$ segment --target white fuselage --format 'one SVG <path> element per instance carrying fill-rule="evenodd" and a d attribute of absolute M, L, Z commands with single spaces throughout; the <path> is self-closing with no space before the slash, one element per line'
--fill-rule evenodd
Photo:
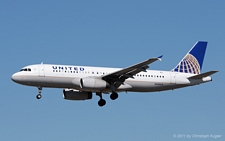
<path fill-rule="evenodd" d="M 43 87 L 58 88 L 66 88 L 75 89 L 81 91 L 100 92 L 107 93 L 113 91 L 109 88 L 101 89 L 85 89 L 80 86 L 80 79 L 90 77 L 101 78 L 103 76 L 119 70 L 121 68 L 110 68 L 98 67 L 76 66 L 65 65 L 43 64 L 39 64 L 35 65 L 32 65 L 25 67 L 19 72 L 15 73 L 12 77 L 12 80 L 20 84 L 31 86 Z M 141 72 L 133 76 L 133 78 L 129 78 L 124 81 L 123 84 L 118 87 L 115 91 L 119 92 L 122 91 L 145 92 L 150 92 L 168 90 L 194 85 L 206 82 L 211 81 L 211 77 L 208 76 L 204 78 L 200 79 L 196 79 L 192 80 L 193 79 L 187 79 L 195 74 L 174 72 L 169 71 L 148 70 L 145 72 Z"/>
<path fill-rule="evenodd" d="M 198 41 L 178 64 L 175 68 L 170 71 L 151 70 L 147 70 L 150 64 L 158 60 L 160 61 L 162 60 L 162 56 L 151 58 L 125 68 L 115 68 L 97 67 L 79 66 L 63 65 L 47 64 L 43 64 L 30 65 L 25 67 L 18 72 L 12 75 L 12 80 L 17 83 L 30 86 L 34 86 L 38 88 L 38 93 L 36 97 L 38 99 L 42 98 L 41 92 L 43 87 L 56 88 L 63 88 L 63 95 L 64 99 L 71 100 L 85 100 L 92 99 L 93 92 L 94 93 L 101 98 L 98 102 L 98 106 L 104 106 L 106 103 L 101 94 L 110 94 L 110 99 L 114 100 L 118 98 L 118 92 L 126 91 L 137 92 L 151 92 L 169 90 L 195 85 L 207 82 L 212 80 L 210 76 L 218 71 L 214 70 L 203 73 L 201 73 L 201 69 L 207 44 L 207 42 L 202 41 Z"/>

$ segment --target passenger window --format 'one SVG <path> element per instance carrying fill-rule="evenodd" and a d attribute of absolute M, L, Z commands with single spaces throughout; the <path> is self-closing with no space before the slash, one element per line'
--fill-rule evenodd
<path fill-rule="evenodd" d="M 28 71 L 31 71 L 30 67 L 29 69 L 28 67 Z"/>

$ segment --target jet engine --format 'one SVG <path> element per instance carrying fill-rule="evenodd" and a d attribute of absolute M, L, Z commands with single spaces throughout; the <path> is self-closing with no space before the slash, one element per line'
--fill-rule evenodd
<path fill-rule="evenodd" d="M 64 99 L 71 100 L 85 100 L 92 99 L 92 92 L 80 92 L 76 90 L 72 89 L 64 89 L 63 91 L 63 95 Z"/>
<path fill-rule="evenodd" d="M 89 90 L 93 90 L 98 89 L 98 90 L 100 89 L 104 89 L 108 86 L 109 86 L 107 82 L 99 78 L 87 77 L 86 78 L 82 78 L 80 81 L 80 84 L 81 88 Z"/>

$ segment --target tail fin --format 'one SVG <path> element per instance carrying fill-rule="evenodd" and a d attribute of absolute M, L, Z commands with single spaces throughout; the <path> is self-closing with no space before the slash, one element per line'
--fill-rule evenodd
<path fill-rule="evenodd" d="M 177 72 L 189 73 L 194 74 L 200 74 L 200 72 L 202 68 L 204 57 L 207 45 L 207 42 L 202 41 L 198 41 L 185 56 L 172 71 Z"/>

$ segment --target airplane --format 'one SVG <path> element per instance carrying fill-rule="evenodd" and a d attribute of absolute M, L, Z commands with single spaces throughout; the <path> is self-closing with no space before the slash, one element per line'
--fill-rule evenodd
<path fill-rule="evenodd" d="M 102 94 L 107 94 L 111 93 L 109 97 L 113 100 L 118 99 L 118 92 L 152 92 L 170 90 L 196 85 L 207 82 L 212 81 L 211 75 L 219 71 L 214 70 L 203 73 L 201 73 L 204 58 L 207 45 L 207 42 L 203 41 L 198 41 L 190 50 L 178 64 L 176 67 L 169 71 L 153 70 L 146 70 L 149 68 L 149 64 L 162 59 L 162 56 L 151 58 L 126 68 L 111 68 L 101 67 L 79 66 L 68 65 L 46 64 L 41 63 L 41 64 L 30 65 L 22 68 L 19 72 L 14 73 L 11 78 L 11 80 L 19 84 L 30 86 L 34 86 L 38 88 L 38 93 L 36 97 L 38 100 L 42 97 L 41 93 L 43 87 L 54 88 L 63 88 L 63 95 L 64 99 L 69 100 L 87 100 L 92 99 L 93 92 L 94 93 L 101 98 L 100 99 L 97 104 L 101 107 L 105 105 L 106 101 L 103 99 Z"/>

